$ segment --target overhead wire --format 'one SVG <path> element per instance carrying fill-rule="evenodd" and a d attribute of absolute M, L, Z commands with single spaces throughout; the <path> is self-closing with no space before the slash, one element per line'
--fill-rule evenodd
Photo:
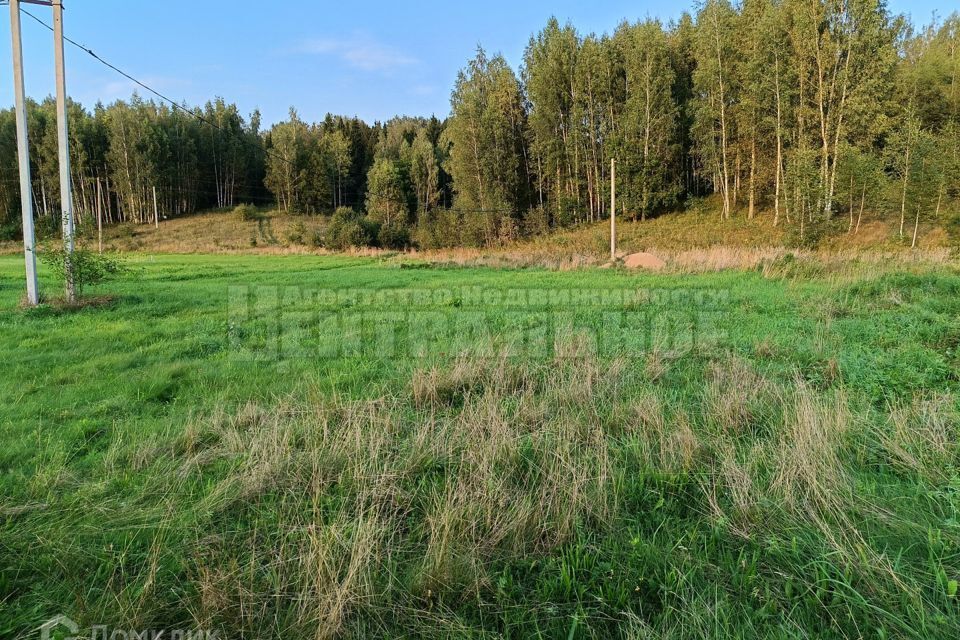
<path fill-rule="evenodd" d="M 184 106 L 101 57 L 90 48 L 64 35 L 63 40 L 86 53 L 100 63 L 167 103 L 172 107 L 221 132 L 286 164 L 295 169 L 299 169 L 293 162 L 281 155 L 275 153 L 261 144 L 252 142 L 248 138 L 236 135 L 233 131 L 220 126 L 215 122 L 191 109 Z M 512 213 L 513 209 L 505 208 L 453 208 L 447 210 L 459 213 Z M 19 11 L 52 32 L 54 31 L 53 27 L 21 6 Z M 306 177 L 302 171 L 293 181 L 294 186 Z M 367 195 L 373 195 L 379 197 L 389 194 L 367 191 Z"/>
<path fill-rule="evenodd" d="M 184 106 L 106 60 L 97 54 L 90 48 L 64 35 L 62 39 L 88 54 L 100 63 L 154 95 L 167 103 L 172 107 L 229 136 L 291 166 L 295 166 L 286 158 L 273 152 L 259 144 L 253 143 L 244 137 L 238 136 L 232 131 L 223 127 L 206 117 Z M 52 32 L 54 28 L 22 7 L 21 12 Z"/>

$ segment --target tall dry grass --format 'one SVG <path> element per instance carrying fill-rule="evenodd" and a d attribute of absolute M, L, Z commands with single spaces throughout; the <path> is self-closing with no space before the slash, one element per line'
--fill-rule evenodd
<path fill-rule="evenodd" d="M 629 488 L 642 476 L 693 480 L 690 506 L 709 522 L 752 544 L 813 530 L 839 565 L 864 578 L 877 601 L 924 601 L 918 584 L 902 578 L 883 549 L 873 547 L 868 530 L 888 528 L 890 515 L 856 494 L 859 441 L 866 435 L 879 441 L 891 465 L 941 481 L 937 467 L 949 468 L 958 443 L 954 398 L 938 396 L 891 407 L 879 435 L 857 418 L 842 387 L 818 391 L 802 380 L 773 379 L 733 354 L 704 364 L 703 392 L 691 402 L 676 397 L 664 383 L 675 363 L 655 358 L 656 376 L 649 376 L 650 359 L 600 361 L 575 341 L 556 360 L 519 361 L 500 353 L 492 357 L 462 356 L 449 363 L 414 371 L 406 388 L 373 401 L 327 397 L 252 404 L 198 418 L 172 441 L 161 441 L 145 456 L 182 486 L 206 485 L 197 510 L 214 523 L 243 513 L 255 523 L 252 530 L 235 536 L 199 532 L 193 548 L 193 593 L 183 604 L 197 623 L 237 635 L 295 633 L 316 638 L 365 637 L 403 628 L 413 634 L 430 631 L 440 637 L 466 631 L 450 612 L 459 605 L 491 607 L 496 580 L 491 567 L 555 554 L 585 532 L 614 537 L 635 514 L 624 511 Z M 147 619 L 154 572 L 147 570 L 143 582 L 118 588 L 131 620 Z M 683 592 L 692 607 L 682 620 L 687 632 L 710 619 L 708 604 L 692 586 Z M 622 627 L 629 637 L 647 637 L 651 630 L 639 619 Z"/>
<path fill-rule="evenodd" d="M 288 496 L 305 507 L 284 512 L 280 527 L 292 533 L 270 552 L 282 589 L 297 598 L 295 626 L 319 638 L 335 637 L 357 616 L 377 617 L 385 592 L 398 587 L 390 578 L 391 556 L 402 557 L 409 570 L 404 582 L 410 597 L 429 600 L 440 594 L 473 593 L 489 587 L 488 565 L 494 559 L 549 552 L 571 539 L 580 525 L 609 526 L 618 503 L 618 474 L 611 448 L 616 428 L 588 415 L 600 413 L 619 388 L 623 365 L 604 366 L 566 358 L 533 366 L 500 358 L 461 358 L 450 368 L 415 372 L 406 395 L 375 402 L 331 400 L 320 405 L 246 406 L 234 414 L 220 413 L 207 423 L 192 426 L 172 449 L 184 456 L 180 476 L 203 474 L 208 467 L 228 460 L 233 469 L 213 486 L 200 505 L 203 511 L 215 514 L 253 504 L 268 494 Z M 197 576 L 202 597 L 194 615 L 201 621 L 221 620 L 225 610 L 246 618 L 265 612 L 264 594 L 244 585 L 242 577 L 251 567 L 237 567 L 230 571 L 206 568 Z M 330 494 L 337 494 L 337 507 L 331 511 Z"/>

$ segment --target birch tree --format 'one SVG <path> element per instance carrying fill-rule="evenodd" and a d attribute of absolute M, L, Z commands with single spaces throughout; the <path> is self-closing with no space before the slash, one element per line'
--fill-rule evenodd
<path fill-rule="evenodd" d="M 625 203 L 644 220 L 655 208 L 670 205 L 679 193 L 679 184 L 671 171 L 674 167 L 673 156 L 676 152 L 675 135 L 677 112 L 672 93 L 674 77 L 670 61 L 667 37 L 659 22 L 649 20 L 635 25 L 622 25 L 614 38 L 621 49 L 625 72 L 626 97 L 620 129 L 620 148 L 617 156 L 622 168 Z"/>
<path fill-rule="evenodd" d="M 735 101 L 735 89 L 731 84 L 735 54 L 736 12 L 727 0 L 707 0 L 697 15 L 694 49 L 697 65 L 694 75 L 694 136 L 697 142 L 697 152 L 703 164 L 710 171 L 715 192 L 719 192 L 722 200 L 721 218 L 729 219 L 732 208 L 732 186 L 730 149 L 735 137 L 729 106 Z"/>

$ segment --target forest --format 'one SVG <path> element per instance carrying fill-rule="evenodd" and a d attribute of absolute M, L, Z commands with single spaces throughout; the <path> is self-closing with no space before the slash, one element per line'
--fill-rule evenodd
<path fill-rule="evenodd" d="M 357 243 L 390 246 L 487 246 L 609 217 L 611 159 L 616 161 L 618 215 L 641 220 L 683 207 L 694 199 L 713 196 L 719 218 L 767 216 L 803 236 L 840 217 L 854 232 L 866 210 L 889 218 L 907 243 L 919 223 L 935 220 L 960 192 L 960 14 L 917 27 L 876 0 L 708 0 L 670 25 L 652 19 L 621 23 L 610 35 L 580 34 L 574 26 L 551 19 L 528 42 L 518 71 L 501 56 L 479 49 L 455 79 L 447 118 L 399 117 L 371 124 L 349 117 L 329 115 L 321 122 L 305 122 L 292 107 L 288 119 L 265 128 L 257 111 L 247 116 L 220 97 L 203 106 L 167 105 L 138 97 L 90 108 L 72 102 L 69 108 L 75 210 L 80 226 L 94 224 L 99 211 L 104 223 L 153 223 L 154 196 L 162 218 L 251 204 L 301 215 L 332 214 L 366 232 L 355 235 Z M 60 216 L 54 100 L 29 103 L 33 191 L 40 232 L 55 234 Z M 0 239 L 19 239 L 19 204 L 13 111 L 0 111 Z"/>

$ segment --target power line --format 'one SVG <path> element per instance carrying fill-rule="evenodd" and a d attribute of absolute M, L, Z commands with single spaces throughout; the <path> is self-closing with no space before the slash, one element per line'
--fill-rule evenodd
<path fill-rule="evenodd" d="M 64 35 L 64 40 L 86 53 L 105 66 L 169 104 L 174 108 L 221 132 L 255 148 L 295 168 L 295 165 L 285 157 L 274 153 L 262 145 L 253 143 L 244 137 L 238 136 L 232 131 L 224 128 L 207 118 L 192 110 L 187 108 L 99 56 L 90 48 Z M 53 32 L 53 27 L 21 7 L 20 11 L 47 29 Z"/>
<path fill-rule="evenodd" d="M 292 180 L 295 186 L 307 176 L 297 167 L 295 163 L 283 156 L 275 153 L 261 144 L 254 143 L 247 138 L 236 135 L 233 131 L 224 128 L 193 110 L 187 108 L 99 56 L 90 48 L 64 35 L 62 39 L 86 53 L 103 65 L 151 93 L 176 109 L 217 130 L 288 165 L 300 173 Z M 513 213 L 511 209 L 502 208 L 484 209 L 459 209 L 450 209 L 459 213 Z M 53 32 L 53 27 L 22 7 L 19 11 L 49 30 Z M 383 196 L 388 194 L 372 193 L 368 191 L 366 195 Z"/>

